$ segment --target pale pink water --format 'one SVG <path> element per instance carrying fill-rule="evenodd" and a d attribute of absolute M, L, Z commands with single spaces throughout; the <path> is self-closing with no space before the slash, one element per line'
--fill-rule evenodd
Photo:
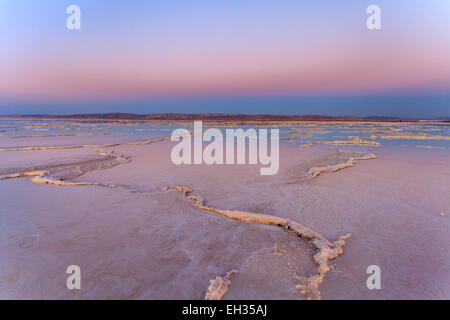
<path fill-rule="evenodd" d="M 219 208 L 269 214 L 290 219 L 311 228 L 331 241 L 336 241 L 343 233 L 352 233 L 342 255 L 331 262 L 335 267 L 320 287 L 323 299 L 450 299 L 450 269 L 449 217 L 450 207 L 450 158 L 448 153 L 363 147 L 351 147 L 346 149 L 375 152 L 377 159 L 359 161 L 356 165 L 337 172 L 324 173 L 310 181 L 305 182 L 288 176 L 289 170 L 300 164 L 332 152 L 324 147 L 301 148 L 283 144 L 280 151 L 280 170 L 276 176 L 259 176 L 259 166 L 240 165 L 230 166 L 183 165 L 175 166 L 170 160 L 171 142 L 160 142 L 147 145 L 121 145 L 106 149 L 132 158 L 131 162 L 106 169 L 86 172 L 72 181 L 114 184 L 116 188 L 96 186 L 60 186 L 36 184 L 28 178 L 0 180 L 0 298 L 167 299 L 202 299 L 211 280 L 236 268 L 226 299 L 304 299 L 295 289 L 295 274 L 307 276 L 315 272 L 312 248 L 303 240 L 276 227 L 245 223 L 194 208 L 191 202 L 177 192 L 163 190 L 164 186 L 173 184 L 188 187 L 206 199 L 208 204 Z M 100 157 L 93 147 L 80 149 L 2 152 L 0 166 L 3 171 L 34 166 L 82 161 Z M 80 265 L 82 274 L 82 290 L 69 291 L 66 287 L 66 267 L 72 264 Z M 382 290 L 369 290 L 366 286 L 366 267 L 374 264 L 381 267 Z M 76 137 L 90 144 L 92 137 Z"/>

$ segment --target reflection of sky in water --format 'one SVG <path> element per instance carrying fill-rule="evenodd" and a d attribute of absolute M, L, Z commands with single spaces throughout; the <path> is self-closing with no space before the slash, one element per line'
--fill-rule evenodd
<path fill-rule="evenodd" d="M 217 128 L 225 134 L 225 129 L 232 128 L 241 128 L 245 130 L 251 128 L 259 129 L 264 128 L 278 128 L 280 132 L 281 143 L 296 144 L 305 144 L 311 141 L 321 142 L 340 141 L 348 141 L 355 137 L 360 137 L 366 141 L 377 141 L 384 147 L 431 147 L 450 150 L 450 140 L 426 139 L 385 139 L 381 137 L 394 136 L 433 136 L 450 137 L 450 124 L 442 123 L 412 123 L 408 124 L 400 123 L 341 123 L 329 122 L 315 123 L 307 122 L 288 125 L 285 123 L 269 125 L 260 125 L 244 123 L 216 123 L 203 121 L 203 132 L 209 128 Z M 135 140 L 142 140 L 149 138 L 170 136 L 173 130 L 180 128 L 193 129 L 193 121 L 186 121 L 176 124 L 139 121 L 74 120 L 20 119 L 0 119 L 0 137 L 7 138 L 18 136 L 47 135 L 89 135 L 108 134 L 108 137 L 125 137 Z M 375 149 L 379 147 L 369 147 Z"/>

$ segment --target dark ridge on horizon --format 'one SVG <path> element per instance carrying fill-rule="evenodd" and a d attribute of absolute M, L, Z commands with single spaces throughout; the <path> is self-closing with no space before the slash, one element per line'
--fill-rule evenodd
<path fill-rule="evenodd" d="M 60 119 L 92 119 L 115 120 L 203 120 L 226 121 L 376 121 L 390 121 L 395 122 L 404 121 L 411 122 L 423 120 L 434 121 L 450 121 L 450 118 L 442 117 L 430 119 L 418 119 L 404 118 L 385 116 L 371 116 L 365 117 L 343 116 L 313 115 L 286 115 L 264 114 L 233 114 L 219 113 L 197 114 L 164 113 L 148 114 L 140 114 L 128 113 L 113 112 L 109 113 L 80 114 L 66 115 L 52 115 L 48 114 L 22 115 L 6 115 L 0 117 L 11 118 L 37 118 Z"/>

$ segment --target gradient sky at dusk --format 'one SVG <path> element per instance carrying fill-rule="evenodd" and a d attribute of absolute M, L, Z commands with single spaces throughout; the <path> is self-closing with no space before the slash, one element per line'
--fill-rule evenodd
<path fill-rule="evenodd" d="M 202 113 L 207 112 L 311 114 L 351 115 L 388 115 L 404 117 L 450 117 L 450 0 L 157 0 L 137 1 L 113 0 L 52 0 L 0 0 L 0 114 L 15 114 L 123 112 L 147 113 L 162 112 Z M 380 5 L 382 15 L 382 31 L 369 31 L 366 27 L 366 8 L 372 4 Z M 81 7 L 81 30 L 66 30 L 66 7 L 74 3 Z"/>

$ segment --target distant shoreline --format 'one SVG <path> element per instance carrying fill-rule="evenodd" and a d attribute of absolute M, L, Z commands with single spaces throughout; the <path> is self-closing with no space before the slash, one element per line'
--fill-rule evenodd
<path fill-rule="evenodd" d="M 450 123 L 450 119 L 443 118 L 419 120 L 420 119 L 405 119 L 393 117 L 380 116 L 364 117 L 338 116 L 314 115 L 275 115 L 263 114 L 259 115 L 243 114 L 221 114 L 217 113 L 209 114 L 183 114 L 169 113 L 147 114 L 115 113 L 99 113 L 95 114 L 54 115 L 10 115 L 0 116 L 0 118 L 13 119 L 44 119 L 85 120 L 138 120 L 147 121 L 151 120 L 160 121 L 186 121 L 188 120 L 221 121 L 302 121 L 357 122 L 435 122 Z"/>

